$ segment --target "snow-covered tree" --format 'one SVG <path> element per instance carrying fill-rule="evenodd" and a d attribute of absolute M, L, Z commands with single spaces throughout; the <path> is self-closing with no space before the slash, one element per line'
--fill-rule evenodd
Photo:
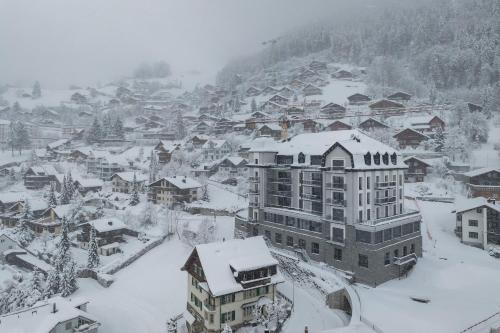
<path fill-rule="evenodd" d="M 108 137 L 108 136 L 113 134 L 113 129 L 111 117 L 108 112 L 103 118 L 102 127 L 102 136 L 104 137 Z"/>
<path fill-rule="evenodd" d="M 48 203 L 50 207 L 54 207 L 57 206 L 57 200 L 55 192 L 55 183 L 53 182 L 51 182 L 48 196 Z"/>
<path fill-rule="evenodd" d="M 33 217 L 33 213 L 31 207 L 31 205 L 28 199 L 26 198 L 24 201 L 24 203 L 22 219 L 27 220 L 31 220 Z"/>
<path fill-rule="evenodd" d="M 44 278 L 42 273 L 37 267 L 33 272 L 25 290 L 25 305 L 29 307 L 33 305 L 41 299 L 43 295 L 44 289 L 42 283 Z"/>
<path fill-rule="evenodd" d="M 154 204 L 150 202 L 147 202 L 144 208 L 141 213 L 140 224 L 145 227 L 149 227 L 153 226 L 157 224 L 157 215 L 156 208 Z"/>
<path fill-rule="evenodd" d="M 264 297 L 258 300 L 253 311 L 254 320 L 263 326 L 267 329 L 275 330 L 279 322 L 287 318 L 287 307 L 286 302 L 279 298 L 273 302 L 268 297 Z"/>
<path fill-rule="evenodd" d="M 113 126 L 113 134 L 122 139 L 125 137 L 124 131 L 123 124 L 120 118 L 118 117 L 117 117 Z"/>
<path fill-rule="evenodd" d="M 69 171 L 66 178 L 67 183 L 66 187 L 68 192 L 68 195 L 70 200 L 74 198 L 76 194 L 76 190 L 74 182 L 72 176 L 71 171 Z"/>
<path fill-rule="evenodd" d="M 33 232 L 28 225 L 28 221 L 24 219 L 20 219 L 17 224 L 16 231 L 17 239 L 21 246 L 26 247 L 32 242 L 34 238 L 34 234 Z"/>
<path fill-rule="evenodd" d="M 68 188 L 67 179 L 65 174 L 63 177 L 63 179 L 62 188 L 60 198 L 60 204 L 62 205 L 69 204 L 71 199 L 71 195 Z"/>
<path fill-rule="evenodd" d="M 470 153 L 470 143 L 469 141 L 459 127 L 454 127 L 449 129 L 445 140 L 443 150 L 451 160 L 456 161 L 467 161 L 469 157 Z"/>
<path fill-rule="evenodd" d="M 42 95 L 41 86 L 39 82 L 37 81 L 35 81 L 35 82 L 32 89 L 32 97 L 33 99 L 37 99 L 41 97 Z"/>
<path fill-rule="evenodd" d="M 255 98 L 252 98 L 251 103 L 251 111 L 253 112 L 257 111 L 257 106 Z"/>
<path fill-rule="evenodd" d="M 132 207 L 133 206 L 137 205 L 140 201 L 139 192 L 139 188 L 135 172 L 134 174 L 133 181 L 133 187 L 130 200 L 129 203 Z"/>
<path fill-rule="evenodd" d="M 34 148 L 32 148 L 30 155 L 30 159 L 29 163 L 31 166 L 35 166 L 40 164 L 40 161 L 36 152 Z"/>
<path fill-rule="evenodd" d="M 181 113 L 178 113 L 176 119 L 175 128 L 176 134 L 176 138 L 180 140 L 185 138 L 185 137 L 187 134 L 187 130 Z"/>
<path fill-rule="evenodd" d="M 97 117 L 95 117 L 90 129 L 88 130 L 87 137 L 87 141 L 90 145 L 91 144 L 98 142 L 103 136 L 103 134 L 101 126 Z"/>
<path fill-rule="evenodd" d="M 232 333 L 232 330 L 230 326 L 226 323 L 225 323 L 222 331 L 220 332 L 225 333 Z"/>
<path fill-rule="evenodd" d="M 149 183 L 151 183 L 157 180 L 158 166 L 158 162 L 156 154 L 154 150 L 151 151 L 151 152 L 149 168 Z"/>
<path fill-rule="evenodd" d="M 69 260 L 64 266 L 60 276 L 60 292 L 63 297 L 66 297 L 72 294 L 78 288 L 77 283 L 76 264 L 73 260 Z"/>
<path fill-rule="evenodd" d="M 89 236 L 88 253 L 87 268 L 92 269 L 93 269 L 97 268 L 100 264 L 100 259 L 98 251 L 98 246 L 96 236 L 96 231 L 93 225 L 91 225 L 90 234 Z"/>
<path fill-rule="evenodd" d="M 43 295 L 44 295 L 44 298 L 49 298 L 58 293 L 59 293 L 60 289 L 60 278 L 59 273 L 56 268 L 52 268 L 54 269 L 49 270 L 46 281 L 46 284 Z"/>
<path fill-rule="evenodd" d="M 204 201 L 210 201 L 210 199 L 208 189 L 208 184 L 204 184 L 203 186 L 202 184 L 201 190 L 202 194 L 201 199 Z"/>

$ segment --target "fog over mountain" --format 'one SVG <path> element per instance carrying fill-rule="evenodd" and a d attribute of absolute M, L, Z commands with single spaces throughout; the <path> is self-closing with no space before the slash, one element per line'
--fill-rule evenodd
<path fill-rule="evenodd" d="M 294 27 L 307 24 L 314 20 L 323 19 L 338 8 L 340 1 L 252 0 L 221 0 L 213 1 L 191 0 L 182 1 L 160 0 L 109 0 L 105 1 L 95 0 L 49 0 L 45 1 L 25 0 L 14 1 L 0 0 L 0 39 L 2 43 L 0 54 L 0 83 L 31 84 L 35 80 L 39 80 L 47 87 L 65 86 L 71 83 L 86 84 L 113 79 L 129 74 L 134 67 L 144 61 L 167 60 L 172 66 L 174 71 L 192 69 L 215 72 L 233 56 L 256 52 L 263 48 L 261 42 L 275 37 Z"/>

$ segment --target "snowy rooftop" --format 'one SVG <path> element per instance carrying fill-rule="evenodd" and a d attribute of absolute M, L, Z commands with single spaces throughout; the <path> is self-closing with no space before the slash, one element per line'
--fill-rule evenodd
<path fill-rule="evenodd" d="M 30 308 L 0 316 L 0 331 L 12 333 L 43 333 L 50 332 L 59 324 L 75 318 L 83 317 L 93 322 L 98 322 L 93 316 L 83 311 L 76 308 L 77 305 L 68 300 L 58 296 L 39 302 Z M 54 303 L 57 311 L 53 313 Z"/>
<path fill-rule="evenodd" d="M 118 172 L 120 173 L 116 173 L 110 178 L 114 178 L 116 176 L 128 182 L 133 182 L 134 176 L 135 173 L 137 183 L 138 182 L 142 182 L 147 180 L 147 176 L 139 173 L 133 172 Z"/>
<path fill-rule="evenodd" d="M 95 229 L 99 232 L 105 232 L 127 228 L 127 227 L 123 221 L 117 218 L 113 217 L 106 217 L 86 222 L 89 224 L 93 225 Z"/>
<path fill-rule="evenodd" d="M 255 269 L 259 267 L 264 267 L 277 265 L 277 261 L 272 257 L 264 239 L 260 236 L 243 239 L 236 239 L 228 241 L 197 245 L 196 249 L 209 286 L 210 290 L 214 296 L 218 296 L 243 290 L 243 287 L 237 282 L 231 269 L 231 265 L 238 267 L 241 271 Z M 279 273 L 276 278 L 280 279 Z"/>
<path fill-rule="evenodd" d="M 498 212 L 500 212 L 500 205 L 488 202 L 486 198 L 482 197 L 475 197 L 477 198 L 472 198 L 466 199 L 456 202 L 455 206 L 456 208 L 456 212 L 463 212 L 482 207 L 487 207 L 492 209 Z"/>
<path fill-rule="evenodd" d="M 104 183 L 103 182 L 101 179 L 95 178 L 78 178 L 74 180 L 79 182 L 78 183 L 83 187 L 102 187 Z"/>
<path fill-rule="evenodd" d="M 176 187 L 180 189 L 183 189 L 198 188 L 202 186 L 200 183 L 193 179 L 188 177 L 182 177 L 178 176 L 180 177 L 165 177 L 164 179 Z"/>
<path fill-rule="evenodd" d="M 486 168 L 482 168 L 470 171 L 466 173 L 464 173 L 464 176 L 469 177 L 473 177 L 477 176 L 494 171 L 500 172 L 500 167 L 484 167 Z"/>

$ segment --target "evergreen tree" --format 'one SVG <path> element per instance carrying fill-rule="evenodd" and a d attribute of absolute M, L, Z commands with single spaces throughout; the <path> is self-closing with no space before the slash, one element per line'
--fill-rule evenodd
<path fill-rule="evenodd" d="M 139 192 L 138 185 L 136 177 L 136 174 L 134 173 L 133 183 L 133 187 L 129 204 L 132 206 L 133 206 L 137 205 L 140 201 L 139 195 L 138 190 Z"/>
<path fill-rule="evenodd" d="M 67 183 L 66 188 L 67 186 L 68 195 L 70 200 L 74 198 L 76 193 L 75 194 L 76 190 L 75 185 L 73 180 L 72 177 L 71 171 L 69 171 L 66 179 Z"/>
<path fill-rule="evenodd" d="M 152 150 L 151 152 L 149 170 L 149 183 L 156 181 L 156 179 L 158 164 L 155 152 Z"/>
<path fill-rule="evenodd" d="M 91 144 L 98 142 L 103 136 L 102 129 L 97 117 L 95 117 L 92 125 L 87 134 L 87 141 L 90 145 Z"/>
<path fill-rule="evenodd" d="M 62 205 L 69 204 L 71 198 L 68 187 L 66 175 L 63 176 L 62 191 L 61 189 L 60 204 Z"/>
<path fill-rule="evenodd" d="M 16 228 L 17 239 L 20 244 L 22 247 L 26 247 L 33 241 L 34 237 L 33 231 L 30 228 L 27 223 L 27 220 L 23 219 L 20 219 Z"/>
<path fill-rule="evenodd" d="M 434 149 L 436 152 L 440 152 L 443 151 L 444 146 L 445 142 L 445 136 L 442 128 L 440 127 L 438 127 L 434 132 L 434 139 L 433 137 L 434 145 Z"/>
<path fill-rule="evenodd" d="M 176 123 L 176 135 L 177 139 L 183 139 L 187 134 L 186 125 L 185 127 L 184 121 L 181 114 L 179 114 L 181 113 L 177 114 Z"/>
<path fill-rule="evenodd" d="M 113 127 L 113 134 L 117 136 L 118 138 L 123 139 L 124 139 L 124 133 L 123 124 L 120 118 L 118 116 Z"/>
<path fill-rule="evenodd" d="M 64 266 L 60 276 L 60 290 L 62 297 L 66 297 L 70 295 L 78 289 L 77 284 L 76 265 L 73 260 L 69 260 Z"/>
<path fill-rule="evenodd" d="M 16 115 L 21 111 L 21 107 L 18 101 L 17 101 L 13 104 L 12 109 L 13 112 L 15 116 Z"/>
<path fill-rule="evenodd" d="M 96 231 L 93 225 L 91 225 L 88 248 L 88 255 L 87 268 L 92 269 L 94 269 L 98 267 L 100 263 L 100 261 L 96 236 Z"/>
<path fill-rule="evenodd" d="M 32 306 L 42 298 L 44 292 L 42 284 L 43 276 L 42 272 L 37 268 L 35 268 L 27 285 L 27 288 L 25 288 L 25 306 L 29 307 Z"/>
<path fill-rule="evenodd" d="M 107 137 L 112 134 L 113 134 L 113 131 L 111 122 L 111 118 L 109 114 L 109 113 L 105 115 L 103 119 L 102 131 L 102 135 L 103 137 Z"/>
<path fill-rule="evenodd" d="M 31 150 L 30 161 L 30 165 L 33 166 L 39 165 L 40 162 L 37 154 L 36 153 L 35 149 L 34 148 Z"/>
<path fill-rule="evenodd" d="M 59 293 L 60 287 L 60 278 L 59 273 L 56 268 L 52 268 L 48 273 L 46 284 L 43 295 L 44 298 L 49 298 L 58 293 Z"/>
<path fill-rule="evenodd" d="M 26 197 L 24 204 L 23 212 L 23 216 L 22 218 L 26 220 L 29 220 L 33 218 L 33 215 L 30 203 L 28 199 Z"/>
<path fill-rule="evenodd" d="M 33 86 L 32 93 L 32 97 L 35 99 L 40 98 L 42 95 L 41 87 L 39 82 L 37 81 L 36 80 Z"/>
<path fill-rule="evenodd" d="M 253 112 L 257 111 L 257 106 L 255 98 L 252 98 L 251 103 L 251 111 Z"/>
<path fill-rule="evenodd" d="M 53 182 L 50 183 L 50 188 L 48 198 L 48 203 L 50 207 L 54 207 L 57 206 L 57 199 L 55 193 L 55 183 Z"/>

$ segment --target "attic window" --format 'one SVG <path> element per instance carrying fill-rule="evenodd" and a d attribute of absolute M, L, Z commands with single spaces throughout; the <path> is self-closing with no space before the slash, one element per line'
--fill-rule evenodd
<path fill-rule="evenodd" d="M 364 157 L 365 165 L 371 165 L 371 153 L 369 152 L 365 154 Z"/>
<path fill-rule="evenodd" d="M 301 164 L 305 163 L 305 155 L 301 152 L 300 154 L 299 152 L 298 159 L 298 163 L 302 163 Z"/>
<path fill-rule="evenodd" d="M 388 153 L 386 153 L 382 156 L 383 162 L 384 165 L 388 165 L 389 161 L 389 157 Z"/>
<path fill-rule="evenodd" d="M 277 155 L 276 160 L 277 164 L 293 164 L 293 156 L 289 155 Z"/>
<path fill-rule="evenodd" d="M 380 165 L 380 153 L 376 152 L 378 153 L 374 154 L 373 159 L 374 157 L 374 164 L 376 165 Z"/>
<path fill-rule="evenodd" d="M 320 155 L 314 155 L 310 156 L 311 161 L 311 165 L 321 165 L 322 161 L 322 156 Z"/>
<path fill-rule="evenodd" d="M 398 164 L 397 163 L 397 154 L 395 153 L 394 152 L 391 156 L 391 163 L 394 165 Z"/>

